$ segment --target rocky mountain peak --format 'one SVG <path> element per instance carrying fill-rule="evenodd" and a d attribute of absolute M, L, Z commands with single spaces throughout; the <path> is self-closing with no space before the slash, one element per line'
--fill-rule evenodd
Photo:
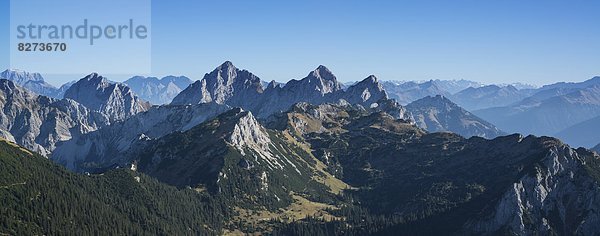
<path fill-rule="evenodd" d="M 371 75 L 358 83 L 349 87 L 346 91 L 345 99 L 349 102 L 353 104 L 359 104 L 364 105 L 370 107 L 374 103 L 382 99 L 387 99 L 388 95 L 382 85 L 374 75 Z"/>
<path fill-rule="evenodd" d="M 202 80 L 194 83 L 184 90 L 174 98 L 172 104 L 193 104 L 213 102 L 235 106 L 240 106 L 249 99 L 253 99 L 263 92 L 263 88 L 260 78 L 246 70 L 237 69 L 231 62 L 227 61 L 211 72 L 206 74 Z"/>
<path fill-rule="evenodd" d="M 306 81 L 304 82 L 310 84 L 316 83 L 317 87 L 322 94 L 330 93 L 342 90 L 342 85 L 338 82 L 336 76 L 326 67 L 320 64 L 315 70 L 310 72 L 302 81 Z"/>
<path fill-rule="evenodd" d="M 337 79 L 333 73 L 326 67 L 322 65 L 319 65 L 315 70 L 309 73 L 308 77 L 312 77 L 321 79 L 329 81 L 337 81 Z"/>
<path fill-rule="evenodd" d="M 220 65 L 220 66 L 216 68 L 220 70 L 223 69 L 227 70 L 230 69 L 235 70 L 237 69 L 231 61 L 226 61 Z"/>
<path fill-rule="evenodd" d="M 18 85 L 27 89 L 28 90 L 40 95 L 55 97 L 58 89 L 52 85 L 45 82 L 41 74 L 37 73 L 32 73 L 25 71 L 10 69 L 12 70 L 6 70 L 0 74 L 0 78 L 3 78 L 12 81 Z"/>
<path fill-rule="evenodd" d="M 208 76 L 203 77 L 208 80 L 209 83 L 213 82 L 218 82 L 224 84 L 230 84 L 234 82 L 234 81 L 237 77 L 239 70 L 239 69 L 234 66 L 232 62 L 228 61 L 227 61 L 222 64 L 216 68 L 210 73 L 209 72 L 209 76 Z"/>
<path fill-rule="evenodd" d="M 98 89 L 104 89 L 110 87 L 111 83 L 104 77 L 95 72 L 86 76 L 76 83 L 79 86 L 90 86 L 94 87 Z M 71 86 L 73 87 L 75 84 Z"/>
<path fill-rule="evenodd" d="M 229 114 L 235 116 L 235 124 L 231 133 L 227 141 L 245 156 L 245 150 L 250 149 L 265 157 L 273 157 L 269 151 L 269 145 L 271 142 L 269 136 L 266 132 L 266 129 L 260 125 L 251 112 L 242 110 L 239 107 L 231 110 Z"/>
<path fill-rule="evenodd" d="M 105 78 L 96 73 L 92 73 L 78 81 L 65 91 L 64 97 L 70 99 L 74 100 L 82 104 L 92 110 L 100 112 L 110 118 L 111 122 L 120 121 L 138 113 L 146 111 L 150 108 L 150 104 L 137 97 L 127 85 L 119 83 L 112 83 Z"/>
<path fill-rule="evenodd" d="M 32 73 L 25 71 L 13 69 L 8 69 L 0 73 L 0 78 L 3 78 L 8 79 L 14 81 L 18 84 L 24 84 L 29 81 L 35 81 L 39 82 L 44 81 L 44 80 L 41 74 L 37 73 Z"/>

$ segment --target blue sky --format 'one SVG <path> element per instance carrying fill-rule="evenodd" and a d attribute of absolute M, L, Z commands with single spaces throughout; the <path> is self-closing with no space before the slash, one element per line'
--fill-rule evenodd
<path fill-rule="evenodd" d="M 518 82 L 545 84 L 560 81 L 582 81 L 600 74 L 600 29 L 597 14 L 600 10 L 600 1 L 326 1 L 242 1 L 212 2 L 179 0 L 165 1 L 154 0 L 152 4 L 152 76 L 185 75 L 197 80 L 226 60 L 231 60 L 237 67 L 247 69 L 265 80 L 286 81 L 293 78 L 301 78 L 320 64 L 326 65 L 343 81 L 359 80 L 373 74 L 384 80 L 468 79 L 486 83 L 501 83 Z M 2 0 L 0 22 L 2 53 L 0 68 L 9 67 L 8 54 L 8 0 Z M 50 82 L 56 84 L 76 78 L 53 78 Z M 117 76 L 115 80 L 124 79 Z"/>

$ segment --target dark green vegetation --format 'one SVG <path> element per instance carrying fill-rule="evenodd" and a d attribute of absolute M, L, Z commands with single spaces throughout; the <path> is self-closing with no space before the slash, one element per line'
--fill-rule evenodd
<path fill-rule="evenodd" d="M 2 234 L 160 234 L 179 235 L 194 234 L 263 233 L 279 235 L 367 235 L 372 234 L 395 235 L 476 235 L 485 234 L 592 235 L 600 230 L 600 160 L 597 154 L 584 149 L 573 150 L 554 138 L 512 135 L 489 140 L 481 138 L 466 138 L 450 133 L 427 133 L 408 122 L 396 119 L 383 112 L 370 113 L 359 107 L 336 105 L 320 105 L 298 104 L 288 112 L 275 115 L 264 122 L 268 128 L 263 127 L 249 112 L 233 109 L 184 132 L 176 132 L 154 140 L 139 140 L 122 159 L 132 162 L 138 170 L 118 169 L 91 176 L 71 173 L 42 158 L 4 142 L 0 143 L 0 193 Z"/>
<path fill-rule="evenodd" d="M 584 218 L 594 214 L 599 205 L 591 199 L 598 198 L 600 163 L 598 156 L 584 149 L 571 150 L 558 140 L 546 137 L 512 135 L 489 140 L 476 137 L 468 139 L 449 133 L 438 133 L 426 134 L 409 125 L 395 120 L 383 113 L 363 114 L 324 105 L 299 107 L 287 114 L 288 119 L 287 126 L 282 126 L 283 121 L 273 122 L 280 129 L 285 129 L 298 133 L 308 130 L 298 124 L 309 124 L 316 121 L 314 114 L 326 114 L 328 127 L 327 132 L 304 132 L 303 138 L 314 150 L 316 156 L 328 164 L 328 169 L 339 178 L 357 189 L 346 191 L 346 197 L 355 203 L 332 214 L 346 218 L 345 222 L 326 222 L 316 219 L 309 219 L 286 226 L 278 232 L 288 234 L 396 234 L 400 233 L 441 235 L 453 232 L 457 234 L 512 234 L 520 232 L 509 225 L 495 225 L 492 219 L 504 217 L 499 212 L 506 211 L 516 216 L 519 209 L 524 208 L 524 232 L 567 234 L 588 234 L 598 230 L 587 231 Z M 501 202 L 503 197 L 511 199 L 513 183 L 522 184 L 528 193 L 521 193 L 519 201 L 544 202 L 545 206 L 540 208 L 516 205 L 509 205 L 510 201 Z M 554 191 L 555 196 L 542 199 L 533 191 Z M 556 213 L 566 206 L 576 211 L 567 216 Z M 535 229 L 542 219 L 550 225 L 549 229 Z M 554 184 L 541 181 L 527 189 L 529 182 L 546 179 Z M 337 114 L 345 119 L 330 119 Z M 278 116 L 283 120 L 287 116 Z"/>
<path fill-rule="evenodd" d="M 223 203 L 206 194 L 201 194 L 189 189 L 179 190 L 144 175 L 123 169 L 110 171 L 102 175 L 87 176 L 70 172 L 65 169 L 38 155 L 32 155 L 28 152 L 4 141 L 0 141 L 0 214 L 0 234 L 17 235 L 177 235 L 189 234 L 193 232 L 205 234 L 220 234 L 222 223 L 227 217 L 227 211 Z"/>
<path fill-rule="evenodd" d="M 138 170 L 169 184 L 180 187 L 190 186 L 194 188 L 206 189 L 211 193 L 236 201 L 234 205 L 246 209 L 265 209 L 274 210 L 285 207 L 293 202 L 290 192 L 301 195 L 309 199 L 333 203 L 335 197 L 327 186 L 314 180 L 313 175 L 324 174 L 315 169 L 316 160 L 297 146 L 286 141 L 280 133 L 268 130 L 260 126 L 250 113 L 235 108 L 211 120 L 184 132 L 176 132 L 159 139 L 148 141 L 139 145 L 129 159 L 138 160 Z M 233 141 L 245 145 L 241 150 L 232 146 Z M 242 131 L 250 127 L 251 131 Z"/>

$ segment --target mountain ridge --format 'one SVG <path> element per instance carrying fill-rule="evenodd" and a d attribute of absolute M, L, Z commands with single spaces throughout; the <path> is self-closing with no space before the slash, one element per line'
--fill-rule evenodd
<path fill-rule="evenodd" d="M 1 120 L 0 124 L 2 132 L 2 137 L 15 142 L 34 151 L 46 156 L 54 149 L 57 142 L 67 140 L 98 129 L 99 128 L 108 125 L 108 118 L 101 114 L 90 110 L 75 101 L 67 99 L 60 100 L 33 93 L 17 85 L 10 80 L 0 79 L 0 105 L 3 109 L 0 113 Z"/>
<path fill-rule="evenodd" d="M 73 84 L 65 91 L 64 98 L 72 99 L 82 104 L 92 110 L 97 111 L 108 116 L 111 122 L 116 122 L 124 120 L 136 114 L 150 109 L 150 104 L 140 99 L 134 94 L 130 88 L 125 85 L 118 83 L 113 83 L 96 73 L 92 73 Z"/>
<path fill-rule="evenodd" d="M 429 96 L 418 100 L 411 103 L 406 106 L 407 110 L 411 112 L 418 126 L 431 132 L 440 132 L 444 131 L 456 133 L 468 138 L 473 136 L 477 136 L 487 138 L 493 138 L 506 134 L 492 124 L 476 116 L 460 107 L 445 97 L 440 95 L 433 97 Z"/>

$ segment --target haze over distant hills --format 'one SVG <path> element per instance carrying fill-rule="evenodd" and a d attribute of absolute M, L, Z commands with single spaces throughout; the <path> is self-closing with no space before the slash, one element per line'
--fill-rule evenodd
<path fill-rule="evenodd" d="M 153 104 L 158 105 L 167 104 L 171 102 L 173 98 L 190 85 L 193 81 L 184 76 L 167 76 L 160 79 L 153 77 L 148 77 L 136 76 L 122 82 L 127 85 L 141 98 Z"/>
<path fill-rule="evenodd" d="M 477 136 L 487 138 L 493 138 L 506 134 L 492 124 L 476 116 L 460 107 L 445 97 L 438 95 L 434 97 L 428 96 L 413 102 L 406 106 L 407 110 L 412 114 L 418 126 L 432 132 L 438 132 L 449 131 L 463 136 L 468 138 L 473 136 Z"/>
<path fill-rule="evenodd" d="M 596 78 L 580 83 L 557 84 L 540 88 L 539 91 L 532 96 L 521 101 L 504 107 L 491 108 L 474 111 L 474 113 L 498 126 L 499 128 L 508 132 L 518 132 L 527 134 L 546 135 L 553 136 L 564 130 L 563 134 L 565 138 L 569 138 L 567 129 L 572 126 L 576 129 L 586 124 L 577 125 L 600 115 L 600 80 Z M 584 145 L 589 147 L 600 140 L 594 140 L 594 137 L 587 137 L 591 140 L 585 143 L 572 139 L 574 145 Z"/>

